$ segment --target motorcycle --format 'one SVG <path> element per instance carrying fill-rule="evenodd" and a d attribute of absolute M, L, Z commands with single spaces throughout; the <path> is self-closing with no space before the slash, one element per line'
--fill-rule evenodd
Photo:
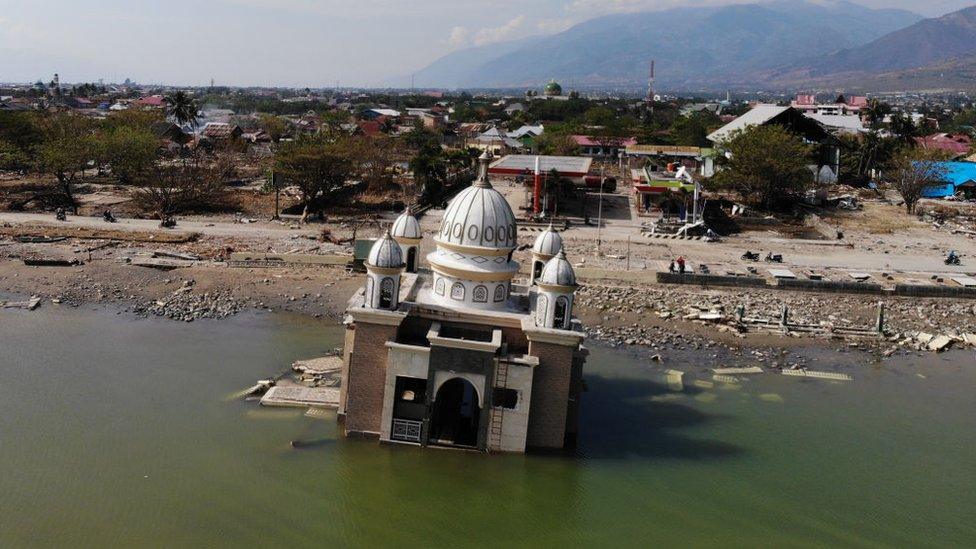
<path fill-rule="evenodd" d="M 758 261 L 760 257 L 759 253 L 754 253 L 750 251 L 746 251 L 741 257 L 742 260 Z"/>
<path fill-rule="evenodd" d="M 947 265 L 960 265 L 961 261 L 958 255 L 954 252 L 950 252 L 945 259 L 944 262 Z"/>
<path fill-rule="evenodd" d="M 174 218 L 170 217 L 165 217 L 160 223 L 160 228 L 172 228 L 176 227 L 176 222 Z"/>
<path fill-rule="evenodd" d="M 707 265 L 703 264 L 699 264 L 699 274 L 706 275 L 710 274 L 710 269 Z"/>
<path fill-rule="evenodd" d="M 110 210 L 106 210 L 103 214 L 103 220 L 106 222 L 111 223 L 115 223 L 118 221 L 117 220 L 114 216 Z"/>
<path fill-rule="evenodd" d="M 765 256 L 764 261 L 768 262 L 783 263 L 783 258 L 782 254 L 773 254 L 770 252 Z"/>
<path fill-rule="evenodd" d="M 58 208 L 55 213 L 57 221 L 66 221 L 66 213 L 64 209 L 62 208 Z"/>

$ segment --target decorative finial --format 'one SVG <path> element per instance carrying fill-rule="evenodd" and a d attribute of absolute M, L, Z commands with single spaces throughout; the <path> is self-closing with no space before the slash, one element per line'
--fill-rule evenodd
<path fill-rule="evenodd" d="M 485 150 L 479 158 L 479 176 L 473 185 L 478 187 L 487 188 L 491 188 L 491 184 L 488 175 L 489 165 L 493 157 L 487 148 Z"/>

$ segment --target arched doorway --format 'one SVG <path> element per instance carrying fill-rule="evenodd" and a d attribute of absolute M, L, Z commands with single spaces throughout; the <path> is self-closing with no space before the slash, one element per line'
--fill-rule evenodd
<path fill-rule="evenodd" d="M 480 411 L 479 395 L 471 382 L 461 378 L 452 378 L 444 383 L 437 391 L 431 415 L 429 443 L 435 444 L 472 447 L 477 447 L 478 442 Z"/>

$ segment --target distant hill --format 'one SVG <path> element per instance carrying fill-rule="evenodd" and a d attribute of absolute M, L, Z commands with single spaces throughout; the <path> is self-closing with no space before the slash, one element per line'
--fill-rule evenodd
<path fill-rule="evenodd" d="M 751 74 L 790 63 L 860 46 L 893 31 L 906 27 L 921 20 L 917 14 L 901 10 L 868 8 L 845 1 L 776 0 L 768 3 L 699 8 L 679 8 L 660 11 L 608 15 L 584 22 L 558 34 L 516 42 L 492 45 L 455 52 L 440 59 L 416 73 L 418 85 L 473 88 L 539 86 L 553 77 L 568 87 L 605 86 L 641 86 L 646 82 L 649 60 L 657 59 L 658 81 L 662 86 L 672 88 L 695 86 L 720 88 L 733 83 L 752 82 Z"/>
<path fill-rule="evenodd" d="M 976 87 L 973 70 L 976 65 L 976 6 L 935 18 L 923 20 L 903 29 L 892 32 L 859 47 L 849 48 L 822 57 L 803 60 L 768 74 L 770 80 L 778 82 L 810 81 L 827 84 L 860 81 L 887 88 L 903 89 L 959 87 Z"/>

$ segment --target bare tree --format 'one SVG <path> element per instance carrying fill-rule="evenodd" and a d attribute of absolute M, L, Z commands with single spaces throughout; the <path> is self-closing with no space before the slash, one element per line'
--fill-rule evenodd
<path fill-rule="evenodd" d="M 211 208 L 223 192 L 225 180 L 233 173 L 233 166 L 228 158 L 219 156 L 207 161 L 200 155 L 168 163 L 158 163 L 141 174 L 138 179 L 139 186 L 134 192 L 134 201 L 141 208 L 162 221 L 175 214 L 196 209 Z"/>
<path fill-rule="evenodd" d="M 914 214 L 918 203 L 926 187 L 944 184 L 947 172 L 944 164 L 937 157 L 918 150 L 913 150 L 903 154 L 894 161 L 894 169 L 889 172 L 891 186 L 901 194 L 908 214 Z"/>

